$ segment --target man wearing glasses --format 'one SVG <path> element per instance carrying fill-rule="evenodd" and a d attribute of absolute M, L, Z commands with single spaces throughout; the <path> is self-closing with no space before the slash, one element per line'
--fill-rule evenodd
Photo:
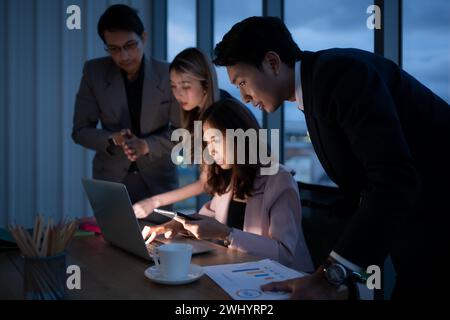
<path fill-rule="evenodd" d="M 170 90 L 168 64 L 144 55 L 147 36 L 142 23 L 135 10 L 125 5 L 113 5 L 106 10 L 98 22 L 98 33 L 110 56 L 86 61 L 79 90 L 76 98 L 72 137 L 77 144 L 96 151 L 93 163 L 93 178 L 124 183 L 127 188 L 133 203 L 147 197 L 177 188 L 177 172 L 170 155 L 173 144 L 170 139 L 171 129 L 180 126 L 179 108 Z M 102 127 L 96 128 L 99 121 Z"/>

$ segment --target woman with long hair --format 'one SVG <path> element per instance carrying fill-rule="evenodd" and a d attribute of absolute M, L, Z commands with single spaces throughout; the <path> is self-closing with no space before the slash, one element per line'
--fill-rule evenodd
<path fill-rule="evenodd" d="M 267 165 L 262 163 L 259 148 L 266 148 L 266 142 L 260 140 L 259 125 L 249 110 L 238 101 L 231 99 L 223 99 L 206 109 L 200 118 L 203 126 L 203 137 L 209 154 L 214 161 L 209 164 L 204 164 L 206 177 L 205 190 L 213 196 L 212 200 L 206 203 L 196 215 L 201 220 L 187 220 L 179 218 L 159 226 L 144 228 L 143 235 L 151 241 L 158 235 L 163 234 L 167 237 L 172 237 L 181 231 L 187 231 L 199 239 L 223 240 L 225 245 L 257 256 L 269 258 L 302 271 L 313 271 L 312 261 L 301 229 L 301 207 L 298 187 L 290 171 L 278 164 L 278 170 L 270 175 L 262 174 Z M 254 132 L 253 139 L 249 138 L 239 139 L 234 136 L 238 131 L 249 136 Z M 235 133 L 231 144 L 230 130 Z"/>
<path fill-rule="evenodd" d="M 169 69 L 172 91 L 181 108 L 181 121 L 183 128 L 188 130 L 193 137 L 194 122 L 199 119 L 202 113 L 211 105 L 222 97 L 231 97 L 227 92 L 219 89 L 215 69 L 211 61 L 200 49 L 194 48 L 187 48 L 179 53 L 172 62 Z M 141 219 L 147 217 L 156 208 L 169 205 L 199 195 L 204 192 L 205 176 L 202 172 L 198 180 L 181 188 L 151 197 L 135 203 L 133 207 L 136 217 Z"/>

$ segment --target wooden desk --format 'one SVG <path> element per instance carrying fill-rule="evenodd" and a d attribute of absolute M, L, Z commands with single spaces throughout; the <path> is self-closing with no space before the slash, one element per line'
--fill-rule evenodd
<path fill-rule="evenodd" d="M 67 265 L 78 265 L 81 270 L 81 290 L 67 290 L 67 299 L 159 299 L 178 300 L 189 299 L 198 300 L 221 299 L 229 299 L 228 295 L 207 276 L 205 275 L 196 282 L 184 285 L 172 286 L 156 284 L 144 276 L 144 270 L 150 266 L 150 262 L 123 251 L 106 243 L 102 236 L 84 236 L 75 238 L 69 248 L 67 258 Z M 23 299 L 23 262 L 18 251 L 0 252 L 0 299 Z M 238 263 L 256 260 L 259 258 L 234 250 L 228 249 L 212 243 L 217 249 L 213 252 L 201 255 L 193 256 L 192 262 L 201 266 L 230 263 Z"/>

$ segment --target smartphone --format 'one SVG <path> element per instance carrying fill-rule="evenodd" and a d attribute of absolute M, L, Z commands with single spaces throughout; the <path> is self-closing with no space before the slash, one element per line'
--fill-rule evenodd
<path fill-rule="evenodd" d="M 165 216 L 173 219 L 174 218 L 178 216 L 184 218 L 184 219 L 193 221 L 197 220 L 201 220 L 201 218 L 196 217 L 189 215 L 187 215 L 177 211 L 171 211 L 159 209 L 154 209 L 154 212 Z"/>

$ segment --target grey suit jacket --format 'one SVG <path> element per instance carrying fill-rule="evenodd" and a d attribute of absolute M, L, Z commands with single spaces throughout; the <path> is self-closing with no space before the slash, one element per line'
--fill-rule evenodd
<path fill-rule="evenodd" d="M 76 98 L 73 125 L 72 137 L 75 142 L 85 147 L 96 151 L 93 163 L 93 178 L 117 182 L 121 182 L 127 173 L 130 162 L 124 154 L 121 147 L 116 147 L 108 152 L 108 139 L 111 134 L 131 126 L 124 81 L 120 70 L 109 56 L 88 61 L 84 65 L 82 80 Z M 147 141 L 150 151 L 148 155 L 140 157 L 136 162 L 143 177 L 150 190 L 155 194 L 176 188 L 178 183 L 176 168 L 172 162 L 170 155 L 173 144 L 170 140 L 172 129 L 180 126 L 180 108 L 172 94 L 169 79 L 169 64 L 149 57 L 146 61 L 143 89 L 141 117 L 140 121 L 142 137 Z M 100 120 L 100 128 L 96 127 Z"/>

